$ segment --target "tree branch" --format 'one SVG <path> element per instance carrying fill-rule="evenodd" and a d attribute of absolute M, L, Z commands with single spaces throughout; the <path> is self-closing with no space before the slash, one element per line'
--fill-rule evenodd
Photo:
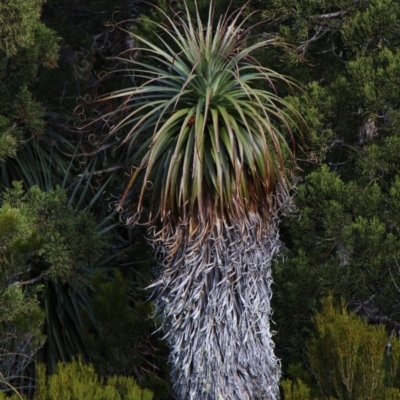
<path fill-rule="evenodd" d="M 337 12 L 325 14 L 322 14 L 317 17 L 319 19 L 327 19 L 339 17 L 347 13 L 344 11 L 339 11 Z"/>
<path fill-rule="evenodd" d="M 39 275 L 41 276 L 25 281 L 21 282 L 17 282 L 18 285 L 22 286 L 35 283 L 44 279 L 45 277 L 43 275 Z"/>

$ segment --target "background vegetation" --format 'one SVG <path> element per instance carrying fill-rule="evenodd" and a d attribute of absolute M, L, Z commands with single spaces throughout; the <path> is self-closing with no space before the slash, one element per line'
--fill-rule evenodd
<path fill-rule="evenodd" d="M 112 58 L 122 53 L 135 57 L 141 55 L 131 49 L 135 44 L 126 30 L 138 31 L 152 41 L 157 39 L 146 18 L 163 22 L 163 16 L 147 4 L 135 1 L 75 0 L 67 3 L 58 0 L 36 1 L 16 0 L 0 4 L 0 226 L 0 351 L 1 391 L 12 394 L 12 386 L 28 397 L 45 381 L 42 368 L 38 386 L 36 366 L 44 362 L 48 374 L 55 373 L 59 362 L 67 362 L 80 355 L 80 368 L 90 362 L 97 374 L 113 385 L 112 375 L 129 376 L 154 393 L 154 399 L 171 398 L 166 348 L 155 331 L 160 322 L 151 318 L 152 306 L 145 288 L 151 282 L 153 263 L 140 227 L 128 231 L 111 207 L 120 194 L 131 165 L 122 142 L 123 132 L 108 139 L 108 129 L 102 123 L 86 124 L 115 107 L 115 103 L 91 104 L 91 98 L 125 86 L 130 81 L 122 61 Z M 284 250 L 274 264 L 273 310 L 275 349 L 283 364 L 282 396 L 287 399 L 359 399 L 399 399 L 398 336 L 400 325 L 400 176 L 400 101 L 400 6 L 396 0 L 335 0 L 329 1 L 285 0 L 262 1 L 252 0 L 245 11 L 260 10 L 250 18 L 253 24 L 263 21 L 249 32 L 248 43 L 274 36 L 289 44 L 285 48 L 258 50 L 256 57 L 262 65 L 297 79 L 305 91 L 294 94 L 278 88 L 294 106 L 300 109 L 310 129 L 296 133 L 295 212 L 285 217 L 280 226 Z M 156 3 L 170 15 L 182 5 L 161 0 Z M 201 15 L 207 16 L 209 1 L 199 1 Z M 215 13 L 225 12 L 229 2 L 219 1 Z M 232 1 L 232 10 L 244 4 L 242 0 Z M 335 334 L 348 339 L 332 343 Z M 348 311 L 340 305 L 343 298 Z"/>

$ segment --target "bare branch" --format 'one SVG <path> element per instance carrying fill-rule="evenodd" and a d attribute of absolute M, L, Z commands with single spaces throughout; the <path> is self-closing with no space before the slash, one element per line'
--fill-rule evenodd
<path fill-rule="evenodd" d="M 339 17 L 347 13 L 344 11 L 339 11 L 337 12 L 325 14 L 322 14 L 317 17 L 319 19 L 327 19 Z"/>
<path fill-rule="evenodd" d="M 18 282 L 16 283 L 20 286 L 29 285 L 29 284 L 33 284 L 40 281 L 44 279 L 44 277 L 45 276 L 41 275 L 40 276 L 26 281 Z"/>
<path fill-rule="evenodd" d="M 314 36 L 307 40 L 301 43 L 298 49 L 302 51 L 303 55 L 304 55 L 306 51 L 309 44 L 317 40 L 321 37 L 326 33 L 329 32 L 329 29 L 325 28 L 321 25 L 322 26 L 318 26 L 317 30 Z"/>
<path fill-rule="evenodd" d="M 390 268 L 389 267 L 389 272 L 393 283 L 399 293 L 400 293 L 400 289 L 396 283 L 393 276 Z M 400 272 L 400 267 L 395 256 L 393 256 L 393 260 L 394 259 L 397 266 Z"/>

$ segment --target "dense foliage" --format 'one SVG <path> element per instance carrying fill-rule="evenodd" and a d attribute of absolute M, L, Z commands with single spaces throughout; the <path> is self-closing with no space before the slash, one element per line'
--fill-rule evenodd
<path fill-rule="evenodd" d="M 285 400 L 299 400 L 327 398 L 332 399 L 398 399 L 400 395 L 400 373 L 399 369 L 400 355 L 400 339 L 395 336 L 388 338 L 384 325 L 369 325 L 363 318 L 356 316 L 354 312 L 348 312 L 343 302 L 337 308 L 333 304 L 332 296 L 328 296 L 321 301 L 322 305 L 321 313 L 317 314 L 314 320 L 316 332 L 308 344 L 308 355 L 311 371 L 315 378 L 316 383 L 312 384 L 311 376 L 304 371 L 299 364 L 291 366 L 291 372 L 296 381 L 284 380 L 282 386 Z"/>
<path fill-rule="evenodd" d="M 0 11 L 0 90 L 2 94 L 0 104 L 0 161 L 9 156 L 14 155 L 24 134 L 37 135 L 43 133 L 44 126 L 43 121 L 44 110 L 43 105 L 33 99 L 29 87 L 37 77 L 40 66 L 51 68 L 57 65 L 59 42 L 60 38 L 38 18 L 44 1 L 31 0 L 27 2 L 23 0 L 1 2 Z"/>
<path fill-rule="evenodd" d="M 61 398 L 67 400 L 83 400 L 88 399 L 111 400 L 153 400 L 153 393 L 147 389 L 141 389 L 132 377 L 114 376 L 105 381 L 97 375 L 93 367 L 89 364 L 84 364 L 79 360 L 75 360 L 69 363 L 58 363 L 55 372 L 50 376 L 46 376 L 46 365 L 39 365 L 38 370 L 38 375 L 37 390 L 33 400 L 52 400 L 57 398 Z M 16 393 L 10 398 L 13 400 L 25 400 Z M 8 398 L 4 394 L 0 392 L 0 399 L 4 400 Z"/>
<path fill-rule="evenodd" d="M 44 290 L 44 285 L 48 282 L 74 282 L 78 284 L 83 279 L 79 271 L 82 267 L 94 262 L 102 255 L 104 244 L 101 237 L 97 235 L 92 216 L 82 212 L 74 214 L 72 209 L 67 206 L 65 195 L 59 188 L 44 193 L 34 186 L 24 195 L 20 181 L 13 189 L 4 193 L 0 213 L 0 258 L 1 262 L 0 289 L 0 325 L 0 341 L 1 345 L 0 362 L 2 374 L 7 377 L 19 376 L 31 361 L 31 357 L 43 346 L 45 338 L 40 328 L 44 321 L 44 313 L 39 307 L 37 295 Z"/>
<path fill-rule="evenodd" d="M 297 211 L 286 219 L 283 226 L 283 239 L 287 248 L 285 261 L 276 264 L 275 279 L 278 289 L 274 300 L 279 333 L 278 341 L 283 359 L 289 362 L 304 358 L 304 342 L 312 329 L 311 318 L 318 308 L 318 298 L 330 291 L 336 296 L 342 296 L 351 307 L 373 323 L 384 323 L 390 331 L 398 326 L 399 273 L 398 261 L 400 246 L 398 231 L 398 153 L 396 149 L 398 137 L 398 104 L 399 88 L 396 82 L 398 78 L 398 38 L 396 32 L 400 9 L 396 2 L 379 0 L 355 3 L 351 1 L 322 3 L 296 2 L 283 3 L 276 1 L 270 11 L 280 25 L 278 35 L 294 45 L 293 51 L 279 56 L 275 63 L 285 62 L 285 70 L 304 84 L 306 89 L 304 96 L 293 98 L 293 102 L 301 107 L 310 129 L 298 147 L 298 182 L 295 200 Z"/>
<path fill-rule="evenodd" d="M 76 4 L 60 13 L 58 2 L 49 2 L 42 10 L 43 2 L 32 2 L 32 7 L 26 7 L 26 2 L 6 2 L 0 6 L 0 19 L 8 23 L 1 32 L 1 39 L 13 40 L 12 32 L 26 35 L 12 47 L 1 48 L 1 73 L 0 82 L 2 97 L 0 108 L 1 128 L 1 173 L 0 190 L 5 193 L 0 204 L 2 212 L 1 294 L 2 298 L 1 353 L 2 390 L 9 392 L 15 387 L 31 395 L 35 385 L 35 361 L 46 364 L 48 373 L 54 372 L 58 361 L 70 361 L 74 355 L 80 355 L 83 361 L 93 361 L 99 374 L 105 378 L 115 375 L 134 375 L 140 384 L 154 388 L 157 398 L 166 398 L 170 392 L 165 363 L 165 351 L 155 332 L 157 322 L 149 318 L 153 307 L 142 303 L 148 296 L 144 289 L 151 278 L 151 260 L 138 231 L 126 230 L 109 208 L 111 188 L 117 186 L 113 176 L 98 172 L 111 166 L 111 172 L 122 167 L 113 162 L 116 152 L 114 147 L 99 157 L 87 155 L 94 147 L 87 134 L 77 129 L 78 116 L 74 113 L 77 97 L 93 84 L 93 75 L 85 73 L 84 57 L 93 53 L 91 36 L 98 29 L 104 34 L 104 24 L 118 10 L 119 4 L 104 2 L 102 10 L 107 10 L 106 15 L 98 14 L 99 9 L 83 4 Z M 93 25 L 88 24 L 76 37 L 70 27 L 93 15 Z M 113 315 L 122 323 L 118 326 L 108 319 L 104 304 L 121 306 Z M 121 339 L 130 341 L 131 351 L 123 353 Z M 118 286 L 118 290 L 108 291 L 106 282 L 111 282 L 111 288 Z M 109 352 L 103 353 L 102 346 L 109 347 Z M 89 38 L 87 42 L 81 42 L 82 35 Z M 17 180 L 15 189 L 9 190 Z M 113 368 L 103 368 L 111 363 Z M 51 30 L 49 25 L 61 31 Z"/>
<path fill-rule="evenodd" d="M 109 136 L 109 128 L 98 117 L 116 110 L 118 105 L 113 99 L 97 105 L 90 101 L 99 95 L 132 86 L 127 58 L 150 62 L 142 52 L 130 50 L 138 44 L 129 33 L 139 34 L 156 45 L 169 40 L 153 23 L 166 23 L 166 15 L 138 1 L 53 0 L 41 1 L 13 0 L 0 3 L 0 189 L 3 194 L 0 206 L 0 250 L 1 346 L 0 366 L 13 359 L 3 376 L 6 382 L 33 394 L 35 373 L 27 358 L 13 354 L 16 350 L 47 365 L 48 373 L 54 372 L 58 361 L 68 361 L 78 353 L 84 362 L 90 361 L 103 378 L 118 374 L 133 376 L 142 387 L 150 387 L 156 399 L 169 397 L 167 351 L 153 332 L 161 321 L 148 318 L 154 306 L 144 303 L 150 294 L 143 289 L 151 282 L 153 262 L 141 226 L 128 231 L 110 206 L 121 197 L 128 183 L 134 156 L 146 140 L 146 134 L 130 149 L 123 143 L 128 130 Z M 335 315 L 337 328 L 342 317 L 357 333 L 361 347 L 378 334 L 380 350 L 389 336 L 393 341 L 400 328 L 400 240 L 398 231 L 400 202 L 399 151 L 400 6 L 396 0 L 343 0 L 321 1 L 297 0 L 250 1 L 244 12 L 249 18 L 242 28 L 254 27 L 246 33 L 245 46 L 272 39 L 282 41 L 286 46 L 257 50 L 253 55 L 261 65 L 297 80 L 303 91 L 293 92 L 277 83 L 276 93 L 300 111 L 308 126 L 300 132 L 293 123 L 290 127 L 296 141 L 295 189 L 292 193 L 295 209 L 280 225 L 280 236 L 284 246 L 273 267 L 274 348 L 283 365 L 284 386 L 284 399 L 318 398 L 322 395 L 339 397 L 331 383 L 321 379 L 306 342 L 328 347 L 314 318 L 323 308 L 318 300 L 331 292 L 334 299 L 343 298 L 349 309 L 362 317 L 364 322 L 341 311 Z M 176 21 L 175 11 L 183 12 L 182 2 L 157 1 L 168 17 Z M 200 17 L 206 22 L 210 1 L 198 1 Z M 215 23 L 231 2 L 219 1 L 215 8 Z M 397 396 L 387 377 L 382 378 L 388 400 Z M 354 369 L 350 371 L 363 379 L 371 372 Z M 358 364 L 368 364 L 368 355 L 360 352 Z M 246 2 L 234 0 L 230 9 L 235 10 Z M 14 180 L 23 182 L 10 193 Z M 127 353 L 122 352 L 121 341 L 127 342 Z M 194 18 L 195 6 L 189 5 Z M 118 304 L 115 313 L 110 304 Z M 12 379 L 17 374 L 25 379 Z"/>

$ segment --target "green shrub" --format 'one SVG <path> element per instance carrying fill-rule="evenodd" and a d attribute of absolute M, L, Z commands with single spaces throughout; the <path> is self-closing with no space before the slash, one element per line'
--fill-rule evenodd
<path fill-rule="evenodd" d="M 341 399 L 357 400 L 377 399 L 384 387 L 385 372 L 383 366 L 387 341 L 387 335 L 383 326 L 369 326 L 366 321 L 352 313 L 347 312 L 344 302 L 338 310 L 333 305 L 331 296 L 322 300 L 323 310 L 315 319 L 317 334 L 312 340 L 309 347 L 309 356 L 311 367 L 315 374 L 319 386 L 324 396 L 334 395 Z"/>
<path fill-rule="evenodd" d="M 309 400 L 311 399 L 310 394 L 310 389 L 300 380 L 295 381 L 297 382 L 293 382 L 289 380 L 284 380 L 281 382 L 281 386 L 284 394 L 284 399 L 287 400 Z"/>
<path fill-rule="evenodd" d="M 389 339 L 383 325 L 376 326 L 370 325 L 362 318 L 346 310 L 343 300 L 339 308 L 333 306 L 332 295 L 322 300 L 322 311 L 315 317 L 316 333 L 308 345 L 308 354 L 310 367 L 316 381 L 313 385 L 306 372 L 302 371 L 299 365 L 292 365 L 287 374 L 293 379 L 282 381 L 281 386 L 284 400 L 309 400 L 317 398 L 335 400 L 400 400 L 400 340 L 396 337 Z"/>
<path fill-rule="evenodd" d="M 384 394 L 384 400 L 400 400 L 400 390 L 396 388 L 390 388 L 386 390 Z"/>
<path fill-rule="evenodd" d="M 103 400 L 153 400 L 153 393 L 147 389 L 141 389 L 133 378 L 129 377 L 113 376 L 106 382 L 96 374 L 92 365 L 85 365 L 80 360 L 76 360 L 70 363 L 58 363 L 55 374 L 46 377 L 45 366 L 41 364 L 38 368 L 38 388 L 34 400 L 52 400 L 56 399 L 71 400 L 86 400 L 90 399 Z"/>

